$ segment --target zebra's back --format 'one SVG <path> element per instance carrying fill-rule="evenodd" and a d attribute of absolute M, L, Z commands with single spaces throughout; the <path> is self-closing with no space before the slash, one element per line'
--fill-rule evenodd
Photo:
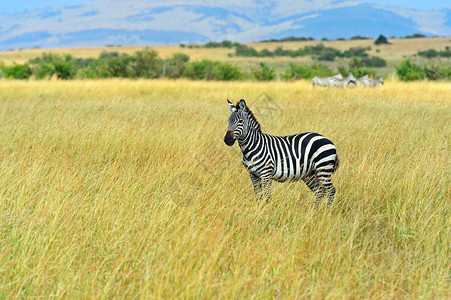
<path fill-rule="evenodd" d="M 287 136 L 273 136 L 267 135 L 269 141 L 271 160 L 274 165 L 273 179 L 280 182 L 289 181 L 296 181 L 305 178 L 313 171 L 319 168 L 326 168 L 331 165 L 332 174 L 335 169 L 335 165 L 337 160 L 337 154 L 335 145 L 327 138 L 317 133 L 307 132 L 299 134 Z"/>

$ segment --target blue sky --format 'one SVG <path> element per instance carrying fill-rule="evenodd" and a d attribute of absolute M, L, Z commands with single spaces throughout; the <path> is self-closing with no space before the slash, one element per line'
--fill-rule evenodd
<path fill-rule="evenodd" d="M 90 2 L 94 2 L 97 0 L 21 0 L 17 1 L 7 0 L 0 0 L 0 12 L 11 14 L 39 8 L 49 8 L 54 7 L 75 5 Z M 451 1 L 447 0 L 377 0 L 359 0 L 363 2 L 378 4 L 382 5 L 421 9 L 438 9 L 447 7 L 451 7 Z"/>

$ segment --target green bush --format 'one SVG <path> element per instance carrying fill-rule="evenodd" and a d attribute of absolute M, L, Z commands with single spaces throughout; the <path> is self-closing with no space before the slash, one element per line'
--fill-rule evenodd
<path fill-rule="evenodd" d="M 74 78 L 79 68 L 77 65 L 77 60 L 73 56 L 69 55 L 61 55 L 49 53 L 43 53 L 42 56 L 34 59 L 31 59 L 27 62 L 30 64 L 33 73 L 37 79 L 49 78 L 55 75 L 60 79 L 64 79 L 66 80 Z"/>
<path fill-rule="evenodd" d="M 420 80 L 424 78 L 425 76 L 424 70 L 419 66 L 410 62 L 410 60 L 406 60 L 402 62 L 402 64 L 398 67 L 396 67 L 397 74 L 400 79 L 404 81 Z"/>
<path fill-rule="evenodd" d="M 375 40 L 374 44 L 377 45 L 386 44 L 390 44 L 388 40 L 385 36 L 381 35 L 379 35 L 379 37 Z"/>
<path fill-rule="evenodd" d="M 369 75 L 371 77 L 376 77 L 376 70 L 369 68 L 355 67 L 357 68 L 352 68 L 348 70 L 348 73 L 352 73 L 355 78 L 357 78 L 361 77 L 365 75 Z M 346 74 L 346 72 L 342 72 L 345 74 Z"/>
<path fill-rule="evenodd" d="M 447 57 L 445 58 L 451 57 L 451 50 L 449 46 L 447 46 L 446 45 L 445 50 L 440 50 L 440 51 L 433 49 L 429 49 L 424 51 L 420 51 L 419 50 L 418 55 L 421 56 L 431 59 L 429 58 L 442 57 Z"/>
<path fill-rule="evenodd" d="M 131 57 L 130 70 L 128 73 L 130 77 L 147 78 L 158 78 L 162 76 L 163 70 L 163 62 L 158 56 L 158 54 L 155 50 L 146 49 L 138 51 Z"/>
<path fill-rule="evenodd" d="M 173 79 L 182 77 L 184 70 L 185 72 L 186 64 L 189 60 L 189 56 L 185 54 L 181 53 L 175 53 L 172 58 L 166 60 L 163 67 L 163 74 L 164 76 L 169 78 L 173 78 Z"/>
<path fill-rule="evenodd" d="M 54 66 L 56 75 L 58 78 L 66 80 L 74 78 L 76 73 L 75 59 L 70 55 L 65 55 L 63 56 L 55 56 L 52 62 Z"/>
<path fill-rule="evenodd" d="M 274 80 L 276 76 L 275 71 L 275 69 L 270 67 L 263 63 L 260 63 L 260 68 L 258 69 L 252 69 L 251 71 L 253 78 L 254 78 L 259 81 L 267 81 Z"/>
<path fill-rule="evenodd" d="M 370 67 L 385 67 L 387 64 L 386 60 L 376 56 L 372 57 L 365 57 L 361 58 L 361 62 L 363 66 Z"/>
<path fill-rule="evenodd" d="M 206 60 L 201 60 L 203 61 L 194 62 L 187 64 L 183 76 L 195 80 L 238 80 L 243 78 L 243 73 L 239 68 L 228 63 L 224 63 Z"/>
<path fill-rule="evenodd" d="M 426 37 L 425 35 L 416 33 L 412 35 L 408 35 L 404 37 L 407 39 L 418 38 L 422 38 Z"/>
<path fill-rule="evenodd" d="M 239 45 L 236 43 L 234 43 L 228 40 L 225 40 L 221 42 L 210 42 L 206 43 L 204 47 L 207 48 L 234 48 L 232 47 Z"/>
<path fill-rule="evenodd" d="M 344 51 L 342 55 L 344 57 L 348 57 L 348 58 L 356 56 L 359 57 L 368 57 L 368 55 L 366 52 L 367 50 L 371 50 L 370 49 L 362 47 L 352 47 L 347 50 Z"/>
<path fill-rule="evenodd" d="M 248 47 L 245 45 L 240 45 L 235 48 L 235 55 L 238 56 L 251 57 L 255 57 L 259 56 L 259 52 L 253 48 L 249 47 Z"/>
<path fill-rule="evenodd" d="M 366 40 L 371 38 L 367 37 L 366 37 L 358 35 L 356 36 L 354 36 L 349 39 L 352 40 Z"/>
<path fill-rule="evenodd" d="M 213 74 L 213 66 L 214 62 L 207 60 L 203 60 L 201 61 L 194 62 L 187 64 L 187 65 L 183 74 L 183 76 L 189 78 L 189 79 L 200 80 L 212 80 L 214 79 Z"/>
<path fill-rule="evenodd" d="M 325 77 L 334 75 L 333 71 L 328 67 L 324 65 L 320 64 L 316 64 L 309 66 L 298 65 L 294 64 L 290 64 L 290 68 L 283 74 L 281 75 L 281 79 L 288 80 L 307 79 L 311 79 L 316 76 Z"/>
<path fill-rule="evenodd" d="M 215 80 L 225 80 L 223 81 L 239 80 L 243 78 L 243 73 L 239 68 L 228 63 L 220 63 L 218 62 L 215 66 Z"/>
<path fill-rule="evenodd" d="M 14 64 L 11 66 L 7 66 L 3 68 L 3 72 L 7 78 L 20 79 L 27 79 L 31 77 L 32 73 L 32 71 L 28 64 Z"/>

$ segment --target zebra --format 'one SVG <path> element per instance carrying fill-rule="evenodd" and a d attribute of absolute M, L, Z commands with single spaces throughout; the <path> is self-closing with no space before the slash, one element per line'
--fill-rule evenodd
<path fill-rule="evenodd" d="M 360 77 L 356 80 L 356 86 L 361 86 L 359 85 L 367 86 L 368 84 L 368 79 L 369 81 L 368 74 L 365 75 Z"/>
<path fill-rule="evenodd" d="M 375 88 L 377 88 L 380 82 L 383 86 L 384 84 L 383 78 L 384 77 L 380 76 L 378 77 L 377 78 L 373 80 L 374 79 L 368 79 L 368 86 Z"/>
<path fill-rule="evenodd" d="M 349 72 L 348 76 L 340 80 L 335 80 L 334 85 L 335 86 L 345 88 L 352 82 L 352 83 L 356 83 L 356 79 L 351 72 L 350 74 Z"/>
<path fill-rule="evenodd" d="M 379 83 L 384 84 L 383 78 L 384 77 L 380 76 L 375 79 L 368 78 L 368 75 L 367 75 L 360 77 L 356 82 L 358 87 L 360 85 L 372 87 L 376 88 L 377 87 Z"/>
<path fill-rule="evenodd" d="M 332 205 L 336 191 L 331 180 L 331 176 L 339 166 L 339 162 L 335 145 L 327 138 L 317 133 L 309 132 L 286 136 L 275 136 L 263 133 L 260 124 L 246 104 L 245 100 L 241 99 L 236 106 L 227 100 L 231 114 L 228 121 L 228 128 L 223 141 L 229 146 L 233 145 L 237 139 L 243 155 L 242 163 L 249 173 L 254 189 L 255 194 L 260 200 L 264 195 L 268 202 L 271 196 L 271 179 L 279 182 L 303 180 L 315 195 L 314 207 L 317 207 L 324 196 L 328 197 L 328 206 Z"/>
<path fill-rule="evenodd" d="M 313 83 L 313 87 L 316 88 L 316 86 L 329 87 L 331 87 L 332 82 L 336 79 L 340 80 L 343 79 L 341 73 L 339 73 L 335 75 L 330 77 L 314 77 L 312 81 Z"/>

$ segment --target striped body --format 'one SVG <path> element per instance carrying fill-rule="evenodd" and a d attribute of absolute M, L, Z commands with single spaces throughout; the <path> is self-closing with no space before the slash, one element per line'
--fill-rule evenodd
<path fill-rule="evenodd" d="M 356 79 L 351 72 L 350 74 L 349 72 L 348 76 L 340 80 L 336 80 L 336 82 L 335 86 L 345 88 L 352 82 L 355 83 Z"/>
<path fill-rule="evenodd" d="M 313 87 L 316 88 L 316 86 L 327 87 L 335 86 L 334 85 L 335 80 L 340 80 L 343 78 L 341 74 L 339 73 L 335 75 L 330 77 L 314 77 L 312 81 L 313 83 Z"/>
<path fill-rule="evenodd" d="M 303 180 L 316 196 L 315 204 L 318 205 L 323 196 L 329 196 L 328 205 L 332 204 L 335 193 L 335 189 L 331 181 L 331 176 L 338 166 L 338 160 L 336 148 L 330 140 L 319 134 L 310 132 L 287 136 L 274 136 L 260 132 L 260 126 L 250 110 L 245 105 L 242 99 L 239 103 L 240 108 L 233 111 L 229 119 L 229 128 L 224 140 L 230 146 L 237 140 L 243 155 L 243 164 L 249 173 L 254 187 L 254 192 L 259 196 L 262 191 L 268 200 L 271 194 L 270 192 L 271 180 L 282 182 Z"/>
<path fill-rule="evenodd" d="M 356 81 L 356 85 L 359 86 L 368 86 L 369 80 L 368 75 L 366 75 L 359 77 Z"/>
<path fill-rule="evenodd" d="M 322 86 L 327 86 L 330 88 L 335 87 L 339 87 L 346 88 L 350 82 L 355 82 L 355 78 L 350 72 L 347 77 L 343 78 L 342 78 L 341 74 L 338 74 L 334 76 L 330 77 L 323 78 L 319 77 L 314 77 L 313 80 L 313 86 L 315 89 L 317 85 Z"/>
<path fill-rule="evenodd" d="M 380 76 L 375 79 L 374 80 L 368 77 L 368 75 L 364 75 L 366 76 L 363 76 L 358 79 L 357 80 L 357 86 L 362 85 L 367 87 L 371 87 L 375 88 L 380 84 L 378 83 L 384 84 L 383 78 L 384 77 Z"/>
<path fill-rule="evenodd" d="M 368 86 L 370 87 L 377 88 L 380 82 L 383 86 L 384 84 L 383 78 L 384 77 L 380 76 L 378 77 L 377 78 L 373 80 L 374 79 L 369 79 Z"/>

